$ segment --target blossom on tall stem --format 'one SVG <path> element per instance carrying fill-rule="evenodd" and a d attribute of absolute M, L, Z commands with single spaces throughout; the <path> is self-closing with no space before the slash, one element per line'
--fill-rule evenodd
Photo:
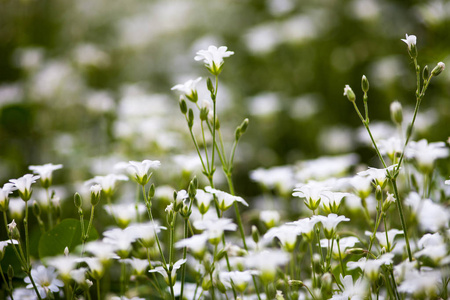
<path fill-rule="evenodd" d="M 18 189 L 11 183 L 7 183 L 1 188 L 0 189 L 0 211 L 5 211 L 8 209 L 9 203 L 9 194 L 11 194 L 14 190 Z"/>
<path fill-rule="evenodd" d="M 322 224 L 324 231 L 324 233 L 327 239 L 331 239 L 334 238 L 336 232 L 336 228 L 339 223 L 343 221 L 350 221 L 350 219 L 345 217 L 346 216 L 339 216 L 336 214 L 332 213 L 327 216 L 327 217 L 319 215 L 320 216 L 314 216 L 314 218 L 317 218 Z"/>
<path fill-rule="evenodd" d="M 9 180 L 10 182 L 14 184 L 17 189 L 18 189 L 20 197 L 25 201 L 27 201 L 31 198 L 32 190 L 31 185 L 36 182 L 36 180 L 40 178 L 40 176 L 29 174 L 27 174 L 17 179 L 13 179 Z"/>
<path fill-rule="evenodd" d="M 188 260 L 185 259 L 181 259 L 179 260 L 173 264 L 172 270 L 170 272 L 170 279 L 168 272 L 161 266 L 160 266 L 148 271 L 151 273 L 157 272 L 163 276 L 165 281 L 167 285 L 172 286 L 175 284 L 176 278 L 176 273 L 179 268 Z"/>
<path fill-rule="evenodd" d="M 224 61 L 223 59 L 230 56 L 235 53 L 232 51 L 227 51 L 227 46 L 222 46 L 218 48 L 212 45 L 208 47 L 208 50 L 201 50 L 196 53 L 197 55 L 193 58 L 197 61 L 203 61 L 206 67 L 212 74 L 217 76 L 221 73 L 223 66 Z"/>
<path fill-rule="evenodd" d="M 46 268 L 41 265 L 36 268 L 31 270 L 31 276 L 33 279 L 41 297 L 46 298 L 49 293 L 58 292 L 60 287 L 64 287 L 64 283 L 61 280 L 57 279 L 57 274 L 54 268 L 50 267 Z M 30 277 L 26 277 L 24 280 L 28 285 L 26 287 L 30 289 L 33 288 Z"/>
<path fill-rule="evenodd" d="M 195 103 L 198 101 L 198 95 L 196 87 L 197 83 L 203 78 L 201 77 L 196 78 L 198 79 L 193 80 L 189 80 L 187 81 L 183 84 L 178 84 L 172 87 L 171 90 L 176 90 L 181 92 L 185 95 L 187 99 Z"/>
<path fill-rule="evenodd" d="M 145 160 L 141 162 L 135 161 L 130 161 L 127 163 L 123 162 L 116 165 L 116 168 L 125 169 L 128 171 L 131 176 L 138 184 L 142 185 L 146 185 L 149 181 L 151 177 L 152 173 L 149 171 L 152 169 L 156 169 L 160 167 L 160 161 L 156 160 L 155 161 L 149 160 Z"/>
<path fill-rule="evenodd" d="M 98 184 L 102 186 L 103 192 L 104 192 L 106 196 L 112 196 L 114 192 L 116 186 L 116 182 L 120 180 L 121 181 L 128 181 L 128 177 L 124 175 L 120 174 L 109 174 L 105 176 L 96 176 L 93 178 L 85 182 L 85 184 L 89 185 L 94 184 Z"/>
<path fill-rule="evenodd" d="M 63 168 L 62 164 L 53 165 L 52 163 L 47 163 L 49 164 L 39 165 L 33 165 L 29 166 L 29 170 L 33 171 L 34 173 L 39 175 L 40 177 L 41 183 L 44 188 L 48 188 L 52 183 L 52 175 L 53 171 Z"/>
<path fill-rule="evenodd" d="M 248 203 L 241 197 L 232 195 L 228 193 L 212 188 L 210 186 L 206 186 L 205 191 L 212 194 L 216 196 L 219 204 L 219 209 L 223 211 L 225 211 L 230 208 L 233 204 L 236 201 L 241 203 L 246 206 L 248 206 Z"/>

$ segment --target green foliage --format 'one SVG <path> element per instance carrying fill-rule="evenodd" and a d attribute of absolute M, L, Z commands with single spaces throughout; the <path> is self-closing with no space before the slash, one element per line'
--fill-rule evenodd
<path fill-rule="evenodd" d="M 70 252 L 74 251 L 76 247 L 82 243 L 81 234 L 81 230 L 80 221 L 75 219 L 65 219 L 51 230 L 43 234 L 40 239 L 39 244 L 39 257 L 50 257 L 59 255 L 63 255 L 65 247 L 68 247 Z M 89 236 L 87 241 L 92 241 L 98 239 L 98 234 L 95 228 L 91 227 L 89 231 Z M 85 229 L 88 225 L 88 221 L 85 221 Z"/>

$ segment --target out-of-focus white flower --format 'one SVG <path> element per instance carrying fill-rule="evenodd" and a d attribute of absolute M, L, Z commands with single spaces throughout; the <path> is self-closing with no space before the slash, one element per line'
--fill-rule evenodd
<path fill-rule="evenodd" d="M 113 216 L 119 227 L 123 228 L 127 227 L 129 223 L 137 218 L 137 214 L 142 215 L 146 210 L 145 204 L 139 203 L 137 206 L 137 211 L 135 204 L 127 203 L 122 204 L 117 204 L 105 205 L 103 206 L 105 210 L 109 215 Z"/>
<path fill-rule="evenodd" d="M 50 292 L 58 292 L 60 287 L 64 287 L 64 283 L 60 280 L 56 278 L 57 274 L 54 268 L 50 267 L 46 268 L 41 265 L 36 268 L 31 270 L 31 276 L 38 290 L 41 297 L 45 299 Z M 31 282 L 30 277 L 26 277 L 24 280 L 25 283 L 27 283 L 27 288 L 29 289 L 33 288 L 33 284 Z"/>
<path fill-rule="evenodd" d="M 74 57 L 77 64 L 84 67 L 91 67 L 89 66 L 98 67 L 103 67 L 108 65 L 110 61 L 108 54 L 101 50 L 96 46 L 92 44 L 81 44 L 75 48 L 74 53 Z"/>
<path fill-rule="evenodd" d="M 413 255 L 418 258 L 424 256 L 430 258 L 435 264 L 439 264 L 445 257 L 448 257 L 447 250 L 447 246 L 442 236 L 438 233 L 432 234 L 426 234 L 418 241 L 419 247 L 424 248 Z"/>
<path fill-rule="evenodd" d="M 38 298 L 34 289 L 20 288 L 16 288 L 13 291 L 13 295 L 11 296 L 15 299 L 28 300 L 37 300 Z"/>
<path fill-rule="evenodd" d="M 225 231 L 234 231 L 237 229 L 237 225 L 233 223 L 231 219 L 222 218 L 218 219 L 209 219 L 199 220 L 195 221 L 193 225 L 197 229 L 204 230 L 207 235 L 210 242 L 215 245 L 219 243 L 224 232 Z"/>
<path fill-rule="evenodd" d="M 447 228 L 450 220 L 450 216 L 448 208 L 444 207 L 441 205 L 432 201 L 431 199 L 422 199 L 419 194 L 415 192 L 411 192 L 405 200 L 405 203 L 410 206 L 418 221 L 421 229 L 425 231 L 430 231 L 435 232 L 442 228 Z"/>
<path fill-rule="evenodd" d="M 406 34 L 406 38 L 404 39 L 400 39 L 407 44 L 409 50 L 411 50 L 413 46 L 416 46 L 417 39 L 415 35 L 410 35 Z"/>
<path fill-rule="evenodd" d="M 376 237 L 380 245 L 380 246 L 385 248 L 389 251 L 393 251 L 391 250 L 394 249 L 395 245 L 394 240 L 397 235 L 402 234 L 403 234 L 403 231 L 394 228 L 386 232 L 376 232 Z M 371 235 L 373 233 L 366 232 L 367 235 Z"/>
<path fill-rule="evenodd" d="M 434 163 L 437 159 L 449 157 L 449 150 L 446 146 L 444 142 L 428 143 L 427 139 L 423 139 L 417 142 L 411 141 L 405 151 L 406 158 L 415 159 L 418 166 L 421 171 L 427 173 L 433 171 Z"/>
<path fill-rule="evenodd" d="M 7 245 L 14 244 L 18 244 L 18 241 L 13 239 L 11 240 L 0 241 L 0 261 L 3 260 L 6 249 L 5 249 Z"/>
<path fill-rule="evenodd" d="M 331 156 L 323 156 L 319 158 L 300 162 L 298 166 L 300 170 L 295 174 L 298 182 L 306 182 L 311 179 L 316 180 L 324 180 L 334 176 L 338 176 L 344 173 L 358 162 L 359 158 L 356 154 L 345 154 L 347 155 Z"/>
<path fill-rule="evenodd" d="M 281 225 L 283 226 L 271 228 L 264 236 L 265 239 L 269 239 L 278 238 L 282 245 L 284 249 L 288 252 L 293 252 L 295 248 L 297 240 L 297 236 L 302 233 L 298 226 L 288 225 Z"/>
<path fill-rule="evenodd" d="M 370 166 L 367 171 L 363 171 L 356 173 L 360 176 L 366 176 L 372 179 L 376 184 L 377 185 L 379 185 L 384 188 L 388 173 L 388 172 L 392 172 L 397 166 L 397 164 L 395 164 L 383 169 L 371 168 Z"/>
<path fill-rule="evenodd" d="M 80 258 L 79 261 L 81 262 L 85 262 L 88 266 L 90 270 L 90 274 L 94 279 L 99 280 L 103 277 L 105 270 L 104 264 L 102 262 L 98 257 L 86 257 L 84 258 Z"/>
<path fill-rule="evenodd" d="M 198 79 L 193 80 L 189 80 L 187 81 L 183 84 L 178 84 L 172 87 L 171 90 L 176 90 L 181 92 L 190 100 L 194 103 L 198 101 L 198 95 L 196 87 L 197 83 L 203 78 L 201 77 L 196 78 Z"/>
<path fill-rule="evenodd" d="M 280 219 L 280 215 L 278 211 L 274 210 L 262 210 L 264 211 L 260 211 L 259 218 L 266 226 L 267 228 L 271 228 L 275 226 L 279 221 Z"/>
<path fill-rule="evenodd" d="M 227 51 L 227 46 L 222 46 L 218 48 L 212 45 L 208 47 L 208 50 L 201 50 L 196 53 L 197 55 L 193 58 L 197 61 L 203 61 L 208 70 L 214 75 L 219 75 L 222 69 L 224 61 L 223 59 L 230 56 L 235 53 L 232 51 Z"/>
<path fill-rule="evenodd" d="M 131 266 L 133 270 L 136 275 L 144 275 L 144 273 L 149 266 L 149 261 L 145 259 L 140 259 L 133 257 L 130 259 L 125 259 L 125 263 L 126 261 Z"/>
<path fill-rule="evenodd" d="M 394 161 L 395 155 L 402 152 L 403 151 L 401 141 L 398 137 L 393 136 L 387 139 L 381 139 L 377 141 L 377 145 L 381 154 L 386 155 L 392 160 L 390 161 Z"/>
<path fill-rule="evenodd" d="M 137 237 L 126 230 L 123 230 L 118 228 L 114 228 L 106 231 L 102 234 L 104 235 L 103 242 L 108 243 L 116 247 L 116 251 L 119 256 L 123 258 L 128 256 L 129 252 L 131 249 L 131 244 L 136 241 Z"/>
<path fill-rule="evenodd" d="M 248 284 L 252 279 L 252 275 L 251 271 L 246 270 L 248 271 L 240 271 L 224 272 L 220 272 L 219 274 L 219 278 L 221 282 L 226 286 L 224 287 L 230 288 L 232 287 L 231 282 L 233 282 L 233 284 L 236 288 L 238 292 L 243 293 L 245 290 Z"/>
<path fill-rule="evenodd" d="M 365 299 L 365 298 L 369 291 L 367 287 L 368 285 L 366 281 L 362 277 L 358 278 L 356 282 L 353 282 L 353 279 L 351 275 L 348 275 L 344 277 L 340 273 L 340 280 L 343 287 L 343 291 L 333 295 L 332 300 Z"/>
<path fill-rule="evenodd" d="M 36 182 L 36 180 L 40 178 L 40 176 L 38 176 L 30 174 L 27 174 L 17 179 L 13 179 L 9 180 L 18 189 L 20 197 L 25 201 L 27 201 L 30 199 L 32 192 L 31 185 Z"/>
<path fill-rule="evenodd" d="M 306 184 L 298 187 L 294 189 L 294 193 L 292 195 L 296 197 L 304 198 L 304 202 L 305 204 L 310 210 L 315 211 L 318 207 L 322 198 L 324 191 L 329 190 L 329 188 L 325 187 L 320 184 L 310 183 Z"/>
<path fill-rule="evenodd" d="M 389 265 L 393 263 L 393 259 L 394 255 L 393 253 L 386 253 L 376 259 L 372 259 L 362 258 L 357 262 L 347 262 L 347 269 L 352 270 L 359 268 L 364 272 L 367 277 L 373 281 L 377 280 L 379 275 L 380 269 L 382 265 Z"/>
<path fill-rule="evenodd" d="M 311 217 L 313 218 L 306 218 L 300 219 L 297 221 L 286 223 L 289 225 L 291 224 L 296 226 L 298 229 L 307 240 L 308 241 L 312 241 L 313 236 L 314 232 L 314 228 L 316 223 L 321 222 L 319 221 L 321 220 L 316 217 Z"/>
<path fill-rule="evenodd" d="M 1 211 L 5 211 L 8 209 L 9 203 L 9 194 L 11 194 L 17 188 L 11 183 L 7 183 L 1 188 L 0 189 L 0 209 Z"/>
<path fill-rule="evenodd" d="M 48 188 L 51 185 L 52 181 L 52 175 L 53 171 L 57 170 L 62 168 L 64 166 L 62 164 L 54 165 L 51 163 L 47 163 L 49 164 L 39 165 L 33 165 L 29 166 L 29 170 L 30 170 L 39 175 L 41 180 L 42 185 L 44 188 Z"/>
<path fill-rule="evenodd" d="M 228 193 L 215 189 L 214 189 L 209 186 L 207 186 L 206 188 L 205 186 L 205 191 L 209 193 L 214 194 L 217 198 L 219 205 L 219 209 L 223 211 L 225 211 L 230 208 L 233 204 L 236 201 L 241 203 L 246 206 L 248 206 L 248 203 L 241 197 L 232 195 Z"/>
<path fill-rule="evenodd" d="M 127 232 L 131 235 L 133 235 L 142 242 L 145 247 L 149 248 L 153 246 L 154 245 L 156 236 L 155 235 L 159 233 L 162 229 L 166 229 L 166 227 L 160 226 L 156 221 L 154 222 L 135 224 L 128 226 L 125 230 L 125 232 Z"/>
<path fill-rule="evenodd" d="M 206 243 L 208 240 L 208 235 L 206 234 L 197 234 L 185 239 L 183 239 L 175 243 L 175 247 L 178 248 L 184 248 L 184 247 L 188 248 L 193 255 L 197 258 L 199 259 L 203 258 L 206 248 Z"/>
<path fill-rule="evenodd" d="M 59 256 L 50 258 L 47 260 L 47 264 L 55 268 L 63 279 L 64 280 L 69 280 L 70 278 L 70 272 L 75 269 L 76 265 L 78 261 L 78 258 L 73 256 L 67 256 L 63 255 L 65 256 Z"/>
<path fill-rule="evenodd" d="M 173 286 L 175 284 L 176 278 L 176 273 L 179 268 L 188 260 L 185 259 L 181 259 L 179 260 L 173 264 L 173 266 L 172 270 L 170 274 L 170 278 L 169 280 L 169 275 L 166 271 L 162 266 L 159 266 L 151 270 L 148 271 L 152 273 L 156 272 L 160 274 L 164 277 L 165 281 L 169 286 Z"/>
<path fill-rule="evenodd" d="M 22 199 L 14 197 L 15 198 L 10 198 L 9 203 L 9 212 L 11 216 L 11 218 L 16 219 L 22 219 L 24 214 L 25 208 L 25 203 Z"/>
<path fill-rule="evenodd" d="M 114 258 L 118 258 L 118 257 L 115 253 L 116 248 L 113 244 L 107 243 L 100 241 L 94 241 L 87 243 L 85 246 L 85 250 L 90 253 L 92 253 L 95 257 L 99 259 L 102 264 L 107 264 L 110 260 Z"/>
<path fill-rule="evenodd" d="M 156 169 L 160 167 L 160 162 L 156 160 L 154 161 L 149 160 L 145 160 L 141 162 L 134 161 L 130 161 L 127 163 L 120 163 L 116 164 L 116 168 L 126 169 L 135 181 L 141 185 L 146 185 L 149 181 L 151 177 L 152 173 L 151 174 L 150 169 Z"/>
<path fill-rule="evenodd" d="M 263 250 L 265 251 L 251 253 L 246 257 L 245 262 L 248 267 L 259 271 L 259 275 L 263 283 L 273 282 L 274 281 L 277 269 L 278 266 L 283 265 L 288 262 L 290 256 L 286 252 L 279 250 Z"/>
<path fill-rule="evenodd" d="M 101 185 L 102 189 L 106 196 L 112 196 L 114 192 L 114 190 L 116 186 L 116 182 L 120 180 L 121 181 L 128 181 L 128 177 L 124 175 L 120 174 L 109 174 L 105 176 L 96 176 L 85 183 L 87 185 L 97 184 Z"/>
<path fill-rule="evenodd" d="M 254 181 L 262 185 L 263 187 L 271 189 L 277 189 L 279 193 L 283 195 L 289 193 L 295 187 L 294 172 L 292 166 L 280 166 L 267 169 L 259 168 L 250 172 L 250 178 Z"/>
<path fill-rule="evenodd" d="M 248 100 L 249 106 L 249 111 L 252 115 L 260 117 L 266 117 L 274 115 L 279 112 L 282 108 L 280 98 L 276 93 L 263 93 L 255 96 L 249 99 Z"/>
<path fill-rule="evenodd" d="M 403 293 L 407 293 L 413 296 L 413 298 L 419 298 L 430 299 L 437 298 L 438 293 L 440 287 L 442 283 L 442 278 L 443 274 L 439 271 L 435 270 L 429 271 L 418 271 L 414 269 L 409 272 L 405 273 L 405 277 L 403 281 L 398 285 L 398 291 Z"/>
<path fill-rule="evenodd" d="M 322 194 L 320 205 L 326 214 L 333 213 L 337 213 L 339 210 L 341 202 L 343 198 L 352 195 L 348 193 L 337 192 L 325 191 Z"/>
<path fill-rule="evenodd" d="M 334 243 L 332 251 L 333 256 L 337 259 L 339 259 L 340 254 L 342 258 L 344 258 L 346 254 L 345 252 L 347 248 L 353 248 L 355 244 L 359 242 L 358 238 L 351 236 L 349 237 L 344 237 L 339 239 L 339 243 L 335 242 Z M 330 240 L 326 239 L 323 239 L 319 241 L 322 248 L 326 248 L 329 246 Z"/>
<path fill-rule="evenodd" d="M 368 177 L 360 176 L 355 176 L 350 179 L 350 183 L 354 190 L 357 195 L 362 199 L 366 199 L 371 194 L 372 188 L 372 178 Z"/>

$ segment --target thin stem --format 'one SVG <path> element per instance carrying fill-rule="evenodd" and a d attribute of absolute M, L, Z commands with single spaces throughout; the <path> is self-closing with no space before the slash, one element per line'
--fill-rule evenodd
<path fill-rule="evenodd" d="M 46 190 L 46 194 L 48 206 L 48 211 L 47 211 L 49 226 L 49 230 L 53 228 L 53 222 L 52 207 L 52 203 L 50 198 L 48 186 L 44 189 Z"/>
<path fill-rule="evenodd" d="M 343 264 L 343 261 L 340 247 L 339 240 L 340 239 L 335 240 L 337 241 L 338 250 L 339 258 L 340 263 L 341 271 L 344 277 L 346 276 L 346 270 Z"/>
<path fill-rule="evenodd" d="M 216 144 L 216 116 L 216 104 L 218 88 L 218 75 L 215 75 L 215 87 L 214 91 L 213 108 L 213 145 L 214 145 Z M 214 166 L 215 150 L 214 152 L 215 148 L 214 146 L 212 148 L 211 164 L 211 168 Z M 211 172 L 212 172 L 212 168 L 211 170 Z"/>
<path fill-rule="evenodd" d="M 6 291 L 10 293 L 11 295 L 11 299 L 12 297 L 12 291 L 9 286 L 8 281 L 7 281 L 1 266 L 0 264 L 0 272 L 6 287 Z"/>
<path fill-rule="evenodd" d="M 203 121 L 200 122 L 201 126 L 202 136 L 204 148 L 205 155 L 208 169 L 207 170 L 209 174 L 212 170 L 212 166 L 210 165 L 208 153 L 206 141 L 204 130 Z"/>
<path fill-rule="evenodd" d="M 409 261 L 412 261 L 412 256 L 409 241 L 407 229 L 404 216 L 402 205 L 401 205 L 397 187 L 396 180 L 391 180 L 391 183 L 394 191 L 394 195 L 397 200 L 396 202 L 398 211 L 399 213 L 403 231 L 404 231 L 404 235 L 408 254 Z"/>
<path fill-rule="evenodd" d="M 316 276 L 314 263 L 313 254 L 313 242 L 312 240 L 309 244 L 310 252 L 310 257 L 312 269 L 313 288 L 315 288 L 317 285 L 316 280 Z"/>
<path fill-rule="evenodd" d="M 182 300 L 183 298 L 184 287 L 186 272 L 186 264 L 184 264 L 183 263 L 182 268 L 181 284 L 180 299 Z M 185 239 L 188 238 L 188 218 L 185 218 L 184 227 L 184 237 Z M 183 259 L 186 259 L 187 255 L 187 249 L 185 246 L 183 249 Z"/>
<path fill-rule="evenodd" d="M 93 204 L 91 207 L 91 213 L 90 218 L 87 229 L 85 234 L 84 241 L 85 242 L 89 237 L 89 232 L 93 222 L 95 207 Z"/>
<path fill-rule="evenodd" d="M 27 270 L 26 273 L 30 279 L 31 282 L 37 296 L 39 300 L 43 300 L 42 299 L 35 283 L 34 280 L 31 275 L 31 271 L 29 270 Z"/>
<path fill-rule="evenodd" d="M 100 279 L 97 279 L 97 299 L 101 299 L 100 295 L 101 297 L 100 290 Z"/>
<path fill-rule="evenodd" d="M 25 217 L 24 221 L 25 233 L 25 240 L 26 254 L 26 258 L 27 268 L 30 268 L 30 261 L 29 246 L 29 242 L 28 223 L 28 201 L 25 201 Z"/>

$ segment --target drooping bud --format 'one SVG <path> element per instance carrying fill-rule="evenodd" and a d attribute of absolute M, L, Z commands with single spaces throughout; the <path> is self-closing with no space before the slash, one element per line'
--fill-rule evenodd
<path fill-rule="evenodd" d="M 252 237 L 254 242 L 257 243 L 259 242 L 260 237 L 259 232 L 256 226 L 254 225 L 252 225 Z"/>
<path fill-rule="evenodd" d="M 401 125 L 403 118 L 402 106 L 400 102 L 396 101 L 395 101 L 391 103 L 390 108 L 391 118 L 394 123 L 398 125 Z"/>
<path fill-rule="evenodd" d="M 432 76 L 438 76 L 445 68 L 445 64 L 443 62 L 439 62 L 436 66 L 432 71 L 432 73 L 431 71 Z"/>
<path fill-rule="evenodd" d="M 361 84 L 363 92 L 366 93 L 368 92 L 369 88 L 369 82 L 366 76 L 364 75 L 363 74 Z"/>
<path fill-rule="evenodd" d="M 77 191 L 74 195 L 74 204 L 77 208 L 81 208 L 82 206 L 82 199 L 79 193 Z"/>
<path fill-rule="evenodd" d="M 189 109 L 188 114 L 188 124 L 189 128 L 192 128 L 194 123 L 194 114 L 192 109 Z"/>
<path fill-rule="evenodd" d="M 207 81 L 207 86 L 209 92 L 210 90 L 210 93 L 214 94 L 215 90 L 211 79 L 208 76 Z"/>

